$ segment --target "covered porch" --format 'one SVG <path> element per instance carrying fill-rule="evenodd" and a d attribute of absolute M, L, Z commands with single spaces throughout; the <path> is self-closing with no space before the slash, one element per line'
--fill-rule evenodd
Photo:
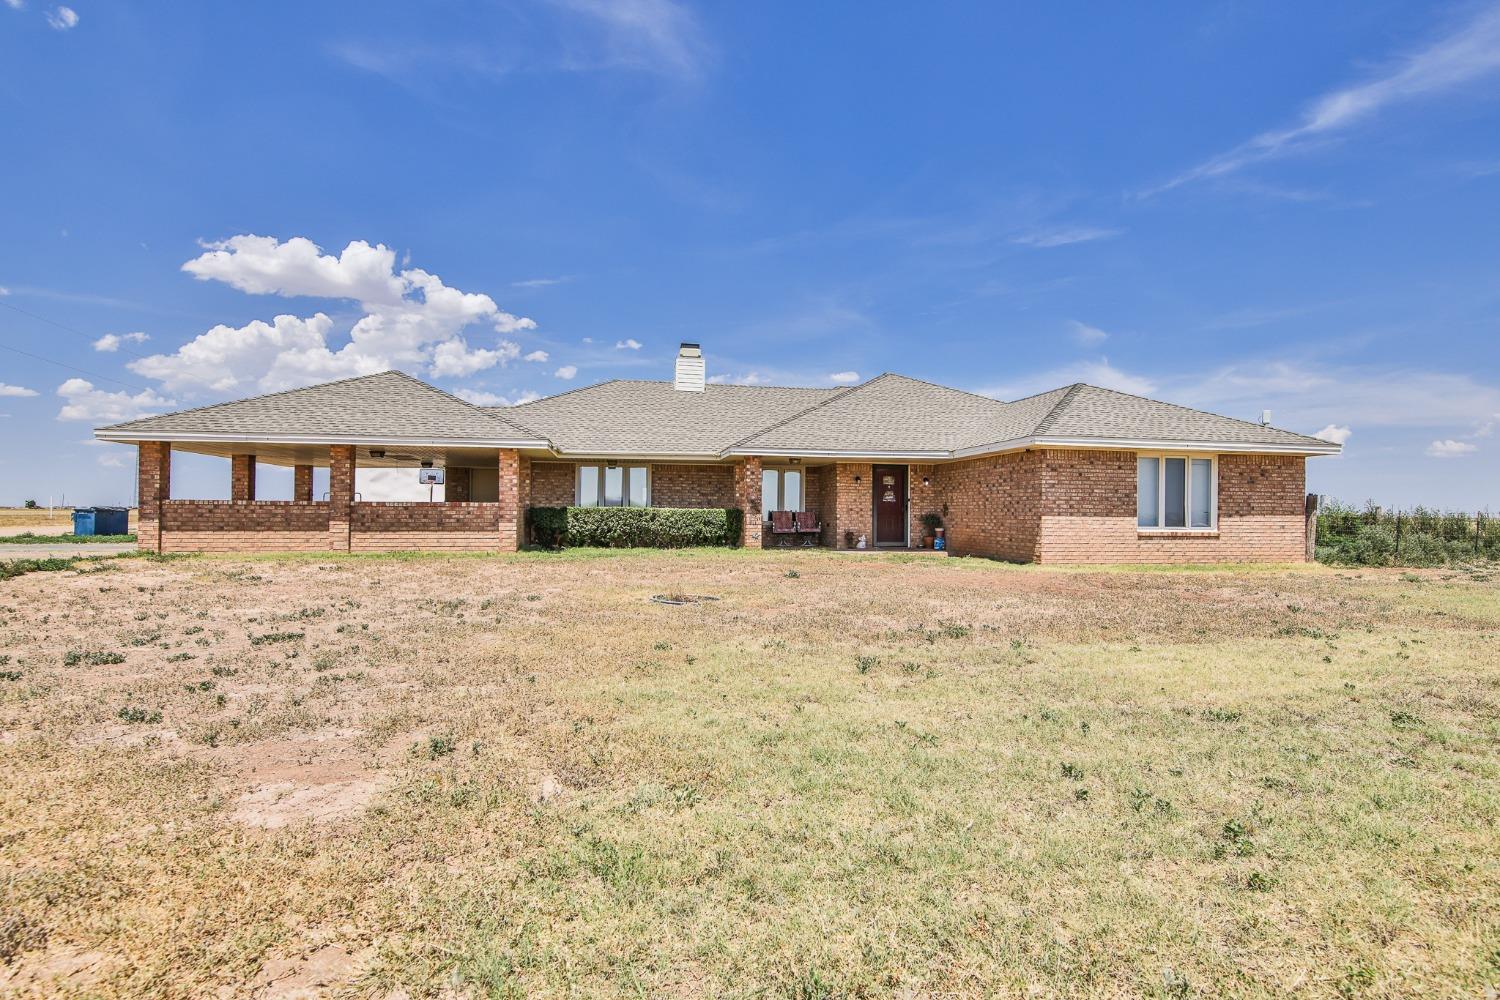
<path fill-rule="evenodd" d="M 463 551 L 513 551 L 519 546 L 518 518 L 527 501 L 530 458 L 517 449 L 450 448 L 393 443 L 384 445 L 140 441 L 138 447 L 139 548 L 156 552 L 334 551 L 369 552 L 420 549 Z M 365 500 L 355 488 L 358 468 L 410 469 L 414 481 L 422 468 L 443 471 L 445 498 L 434 502 Z M 226 500 L 179 499 L 172 496 L 172 456 L 174 451 L 227 459 L 230 497 Z M 262 499 L 257 490 L 258 471 L 267 465 L 292 469 L 292 498 Z M 327 487 L 315 496 L 314 472 L 326 469 Z"/>

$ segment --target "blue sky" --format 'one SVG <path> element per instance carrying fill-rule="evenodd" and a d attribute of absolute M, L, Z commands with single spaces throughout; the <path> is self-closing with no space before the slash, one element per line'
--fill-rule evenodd
<path fill-rule="evenodd" d="M 1066 5 L 693 4 L 668 0 L 200 5 L 0 0 L 0 469 L 0 504 L 66 494 L 75 503 L 129 500 L 133 460 L 127 448 L 87 443 L 94 424 L 395 365 L 476 400 L 513 400 L 616 377 L 666 378 L 679 340 L 702 341 L 712 377 L 823 386 L 890 370 L 1007 398 L 1082 380 L 1250 418 L 1269 408 L 1278 426 L 1345 439 L 1346 455 L 1309 463 L 1310 488 L 1352 500 L 1493 507 L 1500 472 L 1500 5 L 1407 3 Z M 228 471 L 205 459 L 177 469 L 176 496 L 223 496 Z"/>

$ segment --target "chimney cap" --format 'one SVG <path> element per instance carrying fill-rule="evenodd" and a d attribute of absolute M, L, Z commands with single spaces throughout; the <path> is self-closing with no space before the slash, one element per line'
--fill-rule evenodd
<path fill-rule="evenodd" d="M 681 342 L 679 349 L 679 354 L 691 356 L 697 354 L 701 354 L 701 347 L 700 343 Z"/>

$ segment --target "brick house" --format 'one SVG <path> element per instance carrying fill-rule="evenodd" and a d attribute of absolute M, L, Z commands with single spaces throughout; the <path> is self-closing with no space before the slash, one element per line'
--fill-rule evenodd
<path fill-rule="evenodd" d="M 1008 403 L 889 373 L 844 389 L 711 385 L 698 345 L 682 345 L 673 381 L 611 381 L 507 408 L 475 406 L 399 372 L 392 371 L 113 425 L 95 431 L 99 439 L 136 444 L 139 450 L 139 545 L 152 551 L 378 551 L 402 549 L 513 550 L 522 544 L 528 506 L 738 507 L 745 514 L 745 545 L 770 544 L 772 511 L 814 511 L 826 547 L 904 548 L 919 542 L 923 514 L 940 514 L 951 553 L 1047 563 L 1301 561 L 1306 557 L 1305 460 L 1341 451 L 1338 444 L 1271 427 L 1078 383 Z M 443 469 L 447 493 L 439 503 L 366 502 L 355 491 L 355 467 Z M 173 450 L 227 457 L 233 496 L 227 502 L 171 499 L 170 470 Z M 257 499 L 256 468 L 261 462 L 294 468 L 292 500 Z M 328 490 L 313 496 L 313 467 L 328 468 Z"/>

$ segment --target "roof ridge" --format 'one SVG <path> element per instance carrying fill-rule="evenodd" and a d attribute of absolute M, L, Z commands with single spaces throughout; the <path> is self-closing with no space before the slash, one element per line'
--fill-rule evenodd
<path fill-rule="evenodd" d="M 1321 439 L 1284 428 L 1256 422 L 1183 405 L 1110 388 L 1086 383 L 1075 383 L 1074 388 L 1084 387 L 1144 401 L 1215 418 L 1227 420 L 1254 428 L 1263 430 L 1267 428 L 1307 440 L 1325 444 L 1329 443 Z"/>
<path fill-rule="evenodd" d="M 123 428 L 143 420 L 177 416 L 228 406 L 272 398 L 311 389 L 321 388 L 393 374 L 409 377 L 394 368 L 385 370 L 337 379 L 322 383 L 318 383 L 258 394 L 253 396 L 190 407 L 165 413 L 139 417 L 98 428 L 100 430 Z"/>
<path fill-rule="evenodd" d="M 446 390 L 397 369 L 392 369 L 388 371 L 411 382 L 444 396 L 451 400 L 477 412 L 489 419 L 497 421 L 512 429 L 519 430 L 532 435 L 537 439 L 547 442 L 549 448 L 552 443 L 546 436 L 520 423 L 490 412 L 484 408 L 465 400 Z"/>
<path fill-rule="evenodd" d="M 1049 428 L 1059 415 L 1064 406 L 1080 391 L 1084 383 L 1074 383 L 1066 387 L 1063 395 L 1034 426 L 1031 431 L 1032 435 L 1039 435 Z"/>
<path fill-rule="evenodd" d="M 889 376 L 895 377 L 968 396 L 991 403 L 1002 405 L 1010 405 L 1007 401 L 962 389 L 903 374 L 903 373 L 886 371 L 876 378 L 883 378 Z"/>
<path fill-rule="evenodd" d="M 549 400 L 556 399 L 628 380 L 616 379 L 610 379 L 604 381 L 581 386 L 577 386 L 552 395 L 542 396 L 535 399 L 517 403 L 505 408 L 514 409 Z"/>
<path fill-rule="evenodd" d="M 891 374 L 887 372 L 854 386 L 846 387 L 841 391 L 835 391 L 829 397 L 771 424 L 757 430 L 727 445 L 719 451 L 721 455 L 757 437 L 784 426 L 792 421 L 870 386 Z"/>

